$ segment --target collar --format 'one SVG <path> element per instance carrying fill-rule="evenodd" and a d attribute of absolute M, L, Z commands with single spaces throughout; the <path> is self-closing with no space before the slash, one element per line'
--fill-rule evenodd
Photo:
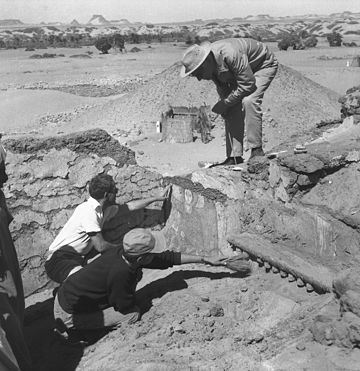
<path fill-rule="evenodd" d="M 102 208 L 100 203 L 95 199 L 90 196 L 89 197 L 87 202 L 89 202 L 94 208 L 95 209 L 100 208 L 98 207 Z"/>
<path fill-rule="evenodd" d="M 221 50 L 220 51 L 212 50 L 216 62 L 217 68 L 216 75 L 218 75 L 221 73 L 228 72 L 229 70 L 224 61 L 224 56 Z"/>

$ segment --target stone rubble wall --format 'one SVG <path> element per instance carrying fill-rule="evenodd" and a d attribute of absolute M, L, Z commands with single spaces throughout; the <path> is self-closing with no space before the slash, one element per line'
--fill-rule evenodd
<path fill-rule="evenodd" d="M 122 203 L 134 199 L 152 196 L 161 192 L 163 183 L 161 175 L 149 171 L 136 165 L 134 153 L 121 145 L 103 130 L 93 130 L 77 134 L 53 138 L 40 139 L 26 138 L 5 141 L 4 144 L 8 151 L 7 162 L 7 171 L 9 179 L 4 188 L 8 206 L 15 218 L 10 227 L 18 255 L 26 296 L 47 287 L 50 283 L 43 268 L 48 247 L 74 210 L 76 206 L 88 198 L 87 183 L 91 178 L 99 173 L 105 172 L 113 176 L 119 189 L 117 202 Z M 163 223 L 162 205 L 158 203 L 151 205 L 151 209 L 135 213 L 127 223 L 129 228 L 136 226 L 155 226 Z"/>

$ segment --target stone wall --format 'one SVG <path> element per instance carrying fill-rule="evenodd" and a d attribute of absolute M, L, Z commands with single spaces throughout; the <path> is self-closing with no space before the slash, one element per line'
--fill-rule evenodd
<path fill-rule="evenodd" d="M 77 206 L 87 198 L 87 183 L 96 174 L 105 172 L 113 176 L 119 189 L 117 202 L 121 203 L 134 199 L 152 196 L 160 193 L 163 184 L 161 175 L 149 171 L 136 165 L 134 153 L 121 145 L 103 130 L 94 130 L 55 138 L 36 139 L 28 138 L 7 140 L 4 144 L 8 151 L 7 162 L 7 171 L 9 178 L 4 190 L 9 207 L 14 217 L 10 227 L 17 251 L 26 295 L 36 292 L 49 285 L 49 281 L 44 270 L 44 263 L 49 245 Z M 126 223 L 128 228 L 136 226 L 156 226 L 163 222 L 162 204 L 153 204 L 150 209 L 134 213 Z"/>

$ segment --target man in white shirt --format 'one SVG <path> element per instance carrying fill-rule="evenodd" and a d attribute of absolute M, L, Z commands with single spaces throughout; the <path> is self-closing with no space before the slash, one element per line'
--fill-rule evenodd
<path fill-rule="evenodd" d="M 45 263 L 45 269 L 50 279 L 58 283 L 62 283 L 68 276 L 78 271 L 86 264 L 88 259 L 93 256 L 112 248 L 119 248 L 121 245 L 111 243 L 105 240 L 101 232 L 104 218 L 103 210 L 110 204 L 114 204 L 116 196 L 117 190 L 114 180 L 110 175 L 104 174 L 99 174 L 90 180 L 89 187 L 89 192 L 90 196 L 88 200 L 76 207 L 73 214 L 64 226 L 50 246 L 47 259 Z M 156 201 L 164 201 L 167 196 L 161 196 L 131 201 L 123 205 L 119 205 L 119 211 L 117 216 L 126 215 L 131 211 L 138 210 L 147 206 Z"/>

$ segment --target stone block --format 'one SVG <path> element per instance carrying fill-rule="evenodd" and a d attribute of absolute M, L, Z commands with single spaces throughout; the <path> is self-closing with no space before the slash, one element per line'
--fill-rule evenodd
<path fill-rule="evenodd" d="M 352 290 L 348 290 L 341 296 L 340 300 L 341 308 L 343 312 L 351 312 L 360 317 L 360 293 Z"/>
<path fill-rule="evenodd" d="M 323 169 L 325 165 L 321 160 L 314 156 L 310 154 L 288 154 L 279 156 L 279 160 L 281 165 L 288 168 L 296 173 L 309 174 L 319 171 Z"/>
<path fill-rule="evenodd" d="M 335 293 L 340 297 L 345 294 L 348 290 L 351 290 L 360 294 L 360 270 L 356 268 L 351 268 L 343 271 L 338 274 L 335 278 L 333 282 L 333 285 Z"/>
<path fill-rule="evenodd" d="M 48 248 L 53 240 L 53 235 L 47 229 L 43 228 L 39 228 L 32 233 L 21 233 L 15 241 L 15 246 L 18 253 L 18 258 L 21 263 L 35 256 L 39 256 L 44 260 L 47 253 Z"/>
<path fill-rule="evenodd" d="M 281 174 L 280 166 L 274 161 L 270 161 L 269 172 L 269 183 L 272 188 L 273 188 L 280 182 Z"/>
<path fill-rule="evenodd" d="M 73 165 L 69 167 L 69 176 L 68 174 L 69 181 L 69 185 L 73 187 L 80 188 L 85 188 L 87 183 L 91 178 L 100 173 L 104 171 L 103 166 L 102 168 L 101 162 L 90 156 L 89 157 L 79 158 L 76 161 Z"/>
<path fill-rule="evenodd" d="M 47 219 L 46 215 L 45 215 L 41 213 L 35 212 L 29 209 L 24 209 L 22 210 L 17 211 L 13 214 L 14 218 L 14 219 L 11 226 L 11 230 L 14 231 L 19 231 L 24 225 L 28 226 L 30 224 L 35 223 L 41 226 L 46 224 L 48 220 Z"/>
<path fill-rule="evenodd" d="M 306 194 L 300 200 L 305 204 L 324 208 L 329 211 L 331 215 L 347 224 L 360 229 L 360 200 L 358 191 L 360 182 L 360 163 L 354 163 L 328 176 L 321 182 L 317 184 Z"/>

